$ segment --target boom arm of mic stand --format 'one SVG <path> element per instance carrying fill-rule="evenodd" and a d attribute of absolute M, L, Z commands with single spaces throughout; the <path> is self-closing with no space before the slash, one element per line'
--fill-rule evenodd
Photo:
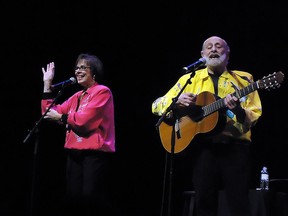
<path fill-rule="evenodd" d="M 59 90 L 57 95 L 52 102 L 45 112 L 35 124 L 36 125 L 32 128 L 34 129 L 29 130 L 29 132 L 25 139 L 24 139 L 23 143 L 25 144 L 34 133 L 37 132 L 38 127 L 44 118 L 51 108 L 56 102 L 58 98 L 62 95 L 63 91 L 63 89 L 62 89 L 60 90 Z"/>
<path fill-rule="evenodd" d="M 158 130 L 160 125 L 166 117 L 167 113 L 168 113 L 172 110 L 173 110 L 175 103 L 176 103 L 179 96 L 176 97 L 172 99 L 172 103 L 170 105 L 162 115 L 159 119 L 156 125 L 156 129 Z"/>
<path fill-rule="evenodd" d="M 187 85 L 192 83 L 191 80 L 191 79 L 195 74 L 196 73 L 192 72 L 189 79 L 187 80 L 185 84 L 176 97 L 172 98 L 172 102 L 166 110 L 159 119 L 156 125 L 156 129 L 158 132 L 159 128 L 160 125 L 166 117 L 167 113 L 168 113 L 172 110 L 173 110 L 174 107 L 178 99 L 186 87 Z"/>

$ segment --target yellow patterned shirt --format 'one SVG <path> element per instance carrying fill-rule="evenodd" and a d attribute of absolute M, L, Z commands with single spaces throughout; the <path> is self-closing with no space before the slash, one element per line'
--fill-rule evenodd
<path fill-rule="evenodd" d="M 257 89 L 252 87 L 257 87 L 253 80 L 253 76 L 247 72 L 234 70 L 232 71 L 224 71 L 218 80 L 218 97 L 223 98 L 228 94 L 231 94 L 235 92 L 235 87 L 243 91 L 240 100 L 241 107 L 246 111 L 246 121 L 242 124 L 237 122 L 236 115 L 230 110 L 228 110 L 224 113 L 227 119 L 225 128 L 221 132 L 218 137 L 230 137 L 251 142 L 251 127 L 254 126 L 258 119 L 262 114 L 262 107 L 260 98 Z M 176 97 L 187 82 L 187 80 L 190 80 L 189 84 L 184 88 L 182 93 L 189 92 L 197 95 L 201 95 L 205 92 L 209 92 L 213 95 L 215 94 L 213 82 L 211 76 L 209 76 L 207 68 L 197 70 L 191 79 L 191 74 L 186 74 L 179 78 L 176 84 L 163 96 L 156 99 L 152 104 L 152 113 L 161 117 L 164 113 L 168 116 L 173 112 L 165 113 L 167 109 L 172 103 L 172 99 Z M 207 103 L 203 107 L 207 108 L 206 105 L 209 107 L 211 104 Z M 217 98 L 216 103 L 219 102 Z"/>

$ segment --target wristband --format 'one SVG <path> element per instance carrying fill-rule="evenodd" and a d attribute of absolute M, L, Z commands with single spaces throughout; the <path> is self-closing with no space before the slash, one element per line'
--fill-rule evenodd
<path fill-rule="evenodd" d="M 67 124 L 68 114 L 62 114 L 62 115 L 60 119 L 61 122 L 65 124 Z"/>

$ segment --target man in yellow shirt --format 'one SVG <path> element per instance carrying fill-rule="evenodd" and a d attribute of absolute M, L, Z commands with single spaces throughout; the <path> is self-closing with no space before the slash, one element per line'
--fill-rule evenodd
<path fill-rule="evenodd" d="M 160 131 L 168 131 L 166 134 L 162 132 L 161 139 L 163 145 L 167 151 L 177 153 L 184 150 L 187 151 L 186 147 L 191 144 L 191 157 L 193 184 L 195 191 L 197 216 L 216 216 L 218 204 L 218 190 L 224 189 L 227 199 L 228 205 L 231 215 L 236 216 L 250 216 L 248 195 L 249 189 L 250 159 L 251 129 L 262 114 L 261 102 L 256 88 L 252 88 L 253 78 L 252 74 L 242 71 L 227 69 L 230 54 L 230 50 L 229 46 L 225 40 L 217 36 L 212 36 L 205 40 L 202 47 L 201 55 L 206 67 L 183 75 L 171 89 L 163 96 L 155 100 L 152 105 L 152 113 L 159 116 L 165 115 L 165 119 L 160 125 Z M 172 129 L 175 124 L 175 137 L 174 148 L 172 148 L 173 139 L 171 137 Z M 181 93 L 171 110 L 167 110 L 180 91 Z"/>

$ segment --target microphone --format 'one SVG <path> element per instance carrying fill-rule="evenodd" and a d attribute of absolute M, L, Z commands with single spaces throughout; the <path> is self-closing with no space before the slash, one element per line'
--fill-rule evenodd
<path fill-rule="evenodd" d="M 69 78 L 69 79 L 56 84 L 50 86 L 53 88 L 60 86 L 64 87 L 65 86 L 72 84 L 75 84 L 76 83 L 76 79 L 73 77 Z"/>
<path fill-rule="evenodd" d="M 199 60 L 194 63 L 187 66 L 188 67 L 183 67 L 182 69 L 183 73 L 188 73 L 192 71 L 192 70 L 194 71 L 201 66 L 204 66 L 206 64 L 206 60 L 204 58 L 200 58 Z"/>

